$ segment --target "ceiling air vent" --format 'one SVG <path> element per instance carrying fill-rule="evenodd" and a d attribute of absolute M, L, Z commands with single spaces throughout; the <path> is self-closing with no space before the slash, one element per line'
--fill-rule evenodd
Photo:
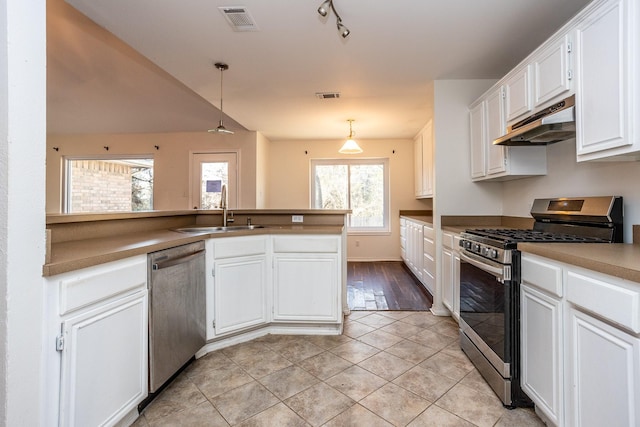
<path fill-rule="evenodd" d="M 219 7 L 220 12 L 224 15 L 229 24 L 234 31 L 242 32 L 253 31 L 260 31 L 253 18 L 245 6 L 228 6 L 226 7 Z"/>
<path fill-rule="evenodd" d="M 317 92 L 315 94 L 318 99 L 336 99 L 340 98 L 340 93 L 338 92 Z"/>

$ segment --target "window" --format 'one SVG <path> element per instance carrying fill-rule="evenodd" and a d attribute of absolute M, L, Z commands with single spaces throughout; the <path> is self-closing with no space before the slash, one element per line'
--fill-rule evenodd
<path fill-rule="evenodd" d="M 312 178 L 311 193 L 311 208 L 322 209 L 351 209 L 352 213 L 348 218 L 347 226 L 349 232 L 389 232 L 389 198 L 388 159 L 324 159 L 311 161 L 311 174 Z"/>
<path fill-rule="evenodd" d="M 65 158 L 65 165 L 66 169 L 65 178 L 64 211 L 68 213 L 130 211 L 153 210 L 153 158 L 123 157 L 93 157 L 91 158 Z"/>

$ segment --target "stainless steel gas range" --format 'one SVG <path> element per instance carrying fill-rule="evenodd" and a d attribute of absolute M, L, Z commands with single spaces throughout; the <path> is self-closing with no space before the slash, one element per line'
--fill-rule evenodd
<path fill-rule="evenodd" d="M 610 243 L 623 241 L 623 202 L 621 197 L 608 196 L 601 197 L 535 199 L 530 213 L 535 220 L 533 230 L 509 229 L 470 229 L 461 234 L 460 247 L 460 329 L 461 347 L 507 407 L 530 406 L 531 402 L 520 388 L 520 316 L 519 309 L 520 253 L 516 247 L 519 242 Z"/>

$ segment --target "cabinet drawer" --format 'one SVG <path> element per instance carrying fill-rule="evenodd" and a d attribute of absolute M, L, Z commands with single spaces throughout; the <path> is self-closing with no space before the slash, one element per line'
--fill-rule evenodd
<path fill-rule="evenodd" d="M 430 226 L 425 225 L 423 228 L 424 237 L 427 237 L 431 239 L 432 240 L 434 240 L 435 236 L 434 232 L 434 228 Z"/>
<path fill-rule="evenodd" d="M 451 249 L 455 247 L 453 245 L 454 243 L 454 238 L 453 234 L 447 232 L 443 232 L 442 237 L 442 244 L 443 246 Z"/>
<path fill-rule="evenodd" d="M 214 251 L 214 258 L 217 259 L 227 258 L 243 256 L 248 256 L 265 254 L 267 251 L 267 237 L 263 236 L 257 236 L 253 237 L 241 237 L 219 238 L 213 239 Z"/>
<path fill-rule="evenodd" d="M 435 243 L 433 239 L 428 237 L 424 237 L 423 242 L 423 250 L 425 254 L 429 254 L 431 257 L 435 257 Z"/>
<path fill-rule="evenodd" d="M 521 261 L 521 268 L 522 282 L 534 286 L 560 298 L 563 296 L 562 273 L 562 268 L 548 263 L 535 257 L 528 255 L 524 255 Z"/>
<path fill-rule="evenodd" d="M 613 277 L 593 277 L 584 275 L 576 271 L 568 271 L 567 278 L 567 300 L 572 303 L 620 325 L 636 333 L 640 333 L 640 290 L 628 287 L 620 280 Z"/>
<path fill-rule="evenodd" d="M 435 258 L 430 255 L 425 253 L 424 255 L 423 262 L 423 269 L 428 272 L 433 276 L 435 275 L 436 268 L 435 263 Z"/>
<path fill-rule="evenodd" d="M 340 246 L 340 239 L 336 237 L 308 236 L 274 236 L 273 243 L 274 252 L 303 253 L 337 253 Z"/>
<path fill-rule="evenodd" d="M 145 255 L 112 262 L 71 272 L 49 279 L 59 285 L 59 314 L 63 315 L 98 302 L 106 300 L 120 294 L 146 288 L 147 280 L 147 258 Z"/>

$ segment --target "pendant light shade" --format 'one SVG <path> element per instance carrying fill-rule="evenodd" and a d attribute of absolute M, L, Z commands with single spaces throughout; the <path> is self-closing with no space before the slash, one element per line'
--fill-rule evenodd
<path fill-rule="evenodd" d="M 218 127 L 213 129 L 209 129 L 208 132 L 213 133 L 230 134 L 234 134 L 234 132 L 229 130 L 224 127 L 223 120 L 223 71 L 228 69 L 230 67 L 224 63 L 214 63 L 215 67 L 220 71 L 220 116 L 219 123 Z"/>
<path fill-rule="evenodd" d="M 345 154 L 357 154 L 363 152 L 362 148 L 361 148 L 352 137 L 356 134 L 353 132 L 352 125 L 353 119 L 348 120 L 349 124 L 350 130 L 349 136 L 347 140 L 340 149 L 338 153 Z"/>

